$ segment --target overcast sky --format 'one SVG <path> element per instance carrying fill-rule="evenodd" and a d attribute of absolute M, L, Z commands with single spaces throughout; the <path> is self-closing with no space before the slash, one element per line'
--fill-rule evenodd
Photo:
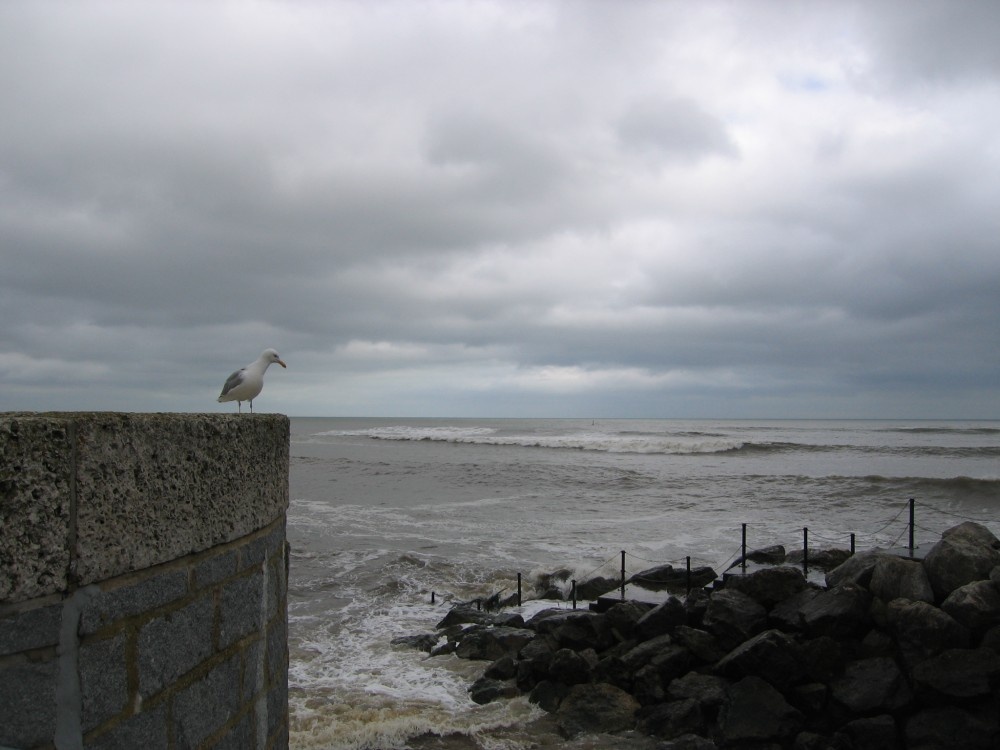
<path fill-rule="evenodd" d="M 5 2 L 0 10 L 0 410 L 235 411 L 215 400 L 228 374 L 274 346 L 289 368 L 271 367 L 255 409 L 298 415 L 445 416 L 1000 418 L 1000 2 L 514 2 Z"/>

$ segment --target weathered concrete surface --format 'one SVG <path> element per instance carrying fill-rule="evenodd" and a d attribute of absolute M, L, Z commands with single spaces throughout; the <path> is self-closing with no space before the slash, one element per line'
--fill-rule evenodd
<path fill-rule="evenodd" d="M 84 585 L 151 566 L 237 539 L 265 526 L 283 514 L 288 506 L 288 418 L 280 415 L 68 413 L 0 413 L 0 604 L 17 602 L 67 590 L 68 585 Z"/>

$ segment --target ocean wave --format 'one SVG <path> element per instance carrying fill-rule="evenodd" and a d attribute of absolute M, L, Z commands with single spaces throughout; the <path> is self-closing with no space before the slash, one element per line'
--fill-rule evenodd
<path fill-rule="evenodd" d="M 645 433 L 502 434 L 494 428 L 476 427 L 385 427 L 351 431 L 333 431 L 321 434 L 328 436 L 347 436 L 364 437 L 374 440 L 423 442 L 440 442 L 505 447 L 538 448 L 616 453 L 657 454 L 691 454 L 732 452 L 744 448 L 746 444 L 743 439 L 703 434 L 662 435 Z"/>

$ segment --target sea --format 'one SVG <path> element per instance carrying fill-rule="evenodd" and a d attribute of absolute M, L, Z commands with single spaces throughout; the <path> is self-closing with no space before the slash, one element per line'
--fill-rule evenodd
<path fill-rule="evenodd" d="M 392 644 L 393 638 L 430 632 L 454 605 L 498 594 L 508 598 L 522 581 L 522 604 L 509 610 L 529 615 L 546 607 L 573 607 L 569 600 L 539 600 L 545 581 L 558 571 L 569 571 L 566 581 L 620 576 L 624 558 L 627 575 L 664 564 L 710 566 L 720 574 L 740 556 L 745 532 L 748 550 L 782 543 L 788 550 L 851 547 L 858 549 L 909 547 L 924 553 L 946 529 L 971 519 L 1000 534 L 1000 421 L 866 421 L 292 418 L 288 538 L 290 543 L 289 630 L 290 745 L 297 750 L 522 750 L 553 747 L 598 750 L 637 746 L 633 741 L 604 737 L 561 738 L 552 718 L 522 697 L 479 706 L 469 699 L 468 688 L 487 665 Z"/>

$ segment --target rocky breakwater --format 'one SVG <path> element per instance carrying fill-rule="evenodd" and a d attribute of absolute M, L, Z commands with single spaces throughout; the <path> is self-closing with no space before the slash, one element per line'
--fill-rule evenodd
<path fill-rule="evenodd" d="M 985 527 L 969 521 L 946 531 L 921 562 L 878 550 L 855 555 L 827 573 L 824 587 L 807 581 L 798 568 L 780 564 L 728 577 L 720 588 L 694 590 L 682 599 L 671 596 L 658 605 L 624 601 L 604 610 L 545 609 L 526 620 L 514 613 L 488 613 L 461 607 L 451 610 L 433 633 L 397 639 L 435 655 L 448 654 L 491 662 L 469 692 L 479 704 L 526 694 L 530 700 L 554 715 L 563 734 L 638 732 L 659 739 L 662 748 L 697 750 L 716 748 L 793 748 L 797 750 L 983 749 L 1000 747 L 1000 541 Z"/>

